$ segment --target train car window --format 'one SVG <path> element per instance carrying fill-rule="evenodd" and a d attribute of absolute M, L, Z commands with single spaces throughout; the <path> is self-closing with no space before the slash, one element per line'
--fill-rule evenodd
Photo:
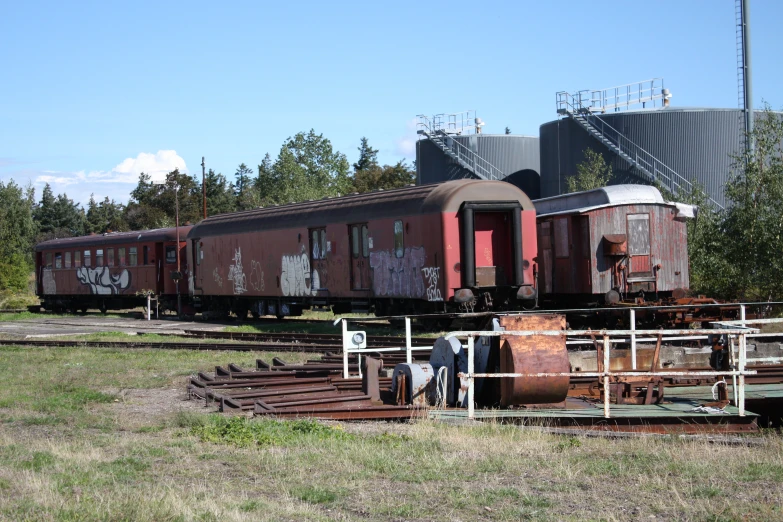
<path fill-rule="evenodd" d="M 57 252 L 59 253 L 55 253 L 55 268 L 57 269 L 61 269 L 62 267 L 62 253 Z"/>
<path fill-rule="evenodd" d="M 650 255 L 650 241 L 649 214 L 631 214 L 627 216 L 628 242 L 628 254 L 633 256 Z"/>
<path fill-rule="evenodd" d="M 404 243 L 403 224 L 402 220 L 395 220 L 394 223 L 394 245 L 395 255 L 398 259 L 404 257 Z"/>
<path fill-rule="evenodd" d="M 554 221 L 555 225 L 555 253 L 556 257 L 569 257 L 569 245 L 568 222 L 568 218 L 559 218 Z"/>
<path fill-rule="evenodd" d="M 84 253 L 84 262 L 83 266 L 86 267 L 91 267 L 91 251 L 89 250 L 85 250 Z"/>
<path fill-rule="evenodd" d="M 137 247 L 130 247 L 129 250 L 129 265 L 132 266 L 136 266 L 137 264 Z"/>
<path fill-rule="evenodd" d="M 359 226 L 351 226 L 352 234 L 352 255 L 355 259 L 359 257 Z"/>
<path fill-rule="evenodd" d="M 118 262 L 119 266 L 125 266 L 126 264 L 126 259 L 125 255 L 126 251 L 125 247 L 122 247 L 118 248 Z"/>
<path fill-rule="evenodd" d="M 104 266 L 104 257 L 103 250 L 101 249 L 96 249 L 96 262 L 95 266 L 98 267 Z"/>
<path fill-rule="evenodd" d="M 64 264 L 65 268 L 71 268 L 71 252 L 65 252 L 64 257 Z"/>
<path fill-rule="evenodd" d="M 166 246 L 165 256 L 166 258 L 166 263 L 168 264 L 172 264 L 176 263 L 176 247 L 174 246 Z"/>
<path fill-rule="evenodd" d="M 111 267 L 115 266 L 114 260 L 115 262 L 114 252 L 114 248 L 109 248 L 111 249 L 107 249 L 107 266 Z"/>
<path fill-rule="evenodd" d="M 52 254 L 51 252 L 47 252 L 46 255 L 46 268 L 52 269 Z"/>
<path fill-rule="evenodd" d="M 145 265 L 149 264 L 149 247 L 144 245 L 143 250 L 143 264 Z"/>
<path fill-rule="evenodd" d="M 326 247 L 326 238 L 325 229 L 311 229 L 311 237 L 312 259 L 326 259 L 327 250 Z"/>
<path fill-rule="evenodd" d="M 369 242 L 368 229 L 366 225 L 362 225 L 362 256 L 366 258 L 369 257 Z"/>
<path fill-rule="evenodd" d="M 74 267 L 78 268 L 81 267 L 81 253 L 80 251 L 76 251 L 75 253 L 74 251 Z"/>

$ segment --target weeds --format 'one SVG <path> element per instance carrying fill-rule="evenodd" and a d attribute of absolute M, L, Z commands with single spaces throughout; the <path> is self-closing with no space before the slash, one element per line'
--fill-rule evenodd
<path fill-rule="evenodd" d="M 279 446 L 294 445 L 306 442 L 329 440 L 349 440 L 355 437 L 337 428 L 326 426 L 312 420 L 280 421 L 265 419 L 256 421 L 241 417 L 211 416 L 208 422 L 191 427 L 190 433 L 198 437 L 204 442 L 228 444 L 245 447 L 252 446 Z"/>

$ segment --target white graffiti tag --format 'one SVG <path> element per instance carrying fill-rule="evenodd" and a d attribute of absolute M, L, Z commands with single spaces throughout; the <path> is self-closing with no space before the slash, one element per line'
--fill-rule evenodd
<path fill-rule="evenodd" d="M 428 286 L 426 290 L 428 301 L 444 301 L 438 287 L 439 273 L 439 267 L 425 267 L 421 269 L 427 281 Z"/>
<path fill-rule="evenodd" d="M 283 295 L 288 296 L 294 296 L 315 295 L 319 287 L 319 278 L 316 271 L 311 271 L 309 258 L 303 246 L 302 253 L 297 255 L 283 256 L 281 262 L 281 269 L 280 284 Z"/>
<path fill-rule="evenodd" d="M 246 278 L 243 270 L 241 258 L 241 248 L 237 248 L 233 259 L 234 263 L 229 268 L 227 279 L 234 282 L 234 294 L 241 294 L 247 291 L 246 282 Z"/>
<path fill-rule="evenodd" d="M 106 295 L 119 294 L 123 290 L 129 287 L 131 282 L 131 273 L 126 269 L 116 275 L 111 274 L 108 267 L 98 267 L 94 268 L 80 267 L 76 272 L 77 278 L 81 284 L 89 285 L 91 294 Z"/>
<path fill-rule="evenodd" d="M 262 293 L 265 289 L 264 277 L 264 273 L 261 267 L 261 263 L 251 259 L 251 267 L 250 284 L 253 289 Z"/>
<path fill-rule="evenodd" d="M 217 267 L 213 270 L 213 278 L 217 285 L 222 288 L 223 282 L 223 281 L 222 277 L 221 277 Z"/>

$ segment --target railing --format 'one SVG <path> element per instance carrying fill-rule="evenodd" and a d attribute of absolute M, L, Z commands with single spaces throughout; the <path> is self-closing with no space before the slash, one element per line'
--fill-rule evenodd
<path fill-rule="evenodd" d="M 669 95 L 664 88 L 663 78 L 655 78 L 639 82 L 607 88 L 600 90 L 582 90 L 573 95 L 563 92 L 557 93 L 558 97 L 557 109 L 559 114 L 563 114 L 564 107 L 560 105 L 560 95 L 568 95 L 581 111 L 592 113 L 597 112 L 606 112 L 610 110 L 626 110 L 639 105 L 646 106 L 647 102 L 652 102 L 654 107 L 657 100 L 665 100 Z"/>
<path fill-rule="evenodd" d="M 457 135 L 468 134 L 475 134 L 478 125 L 476 119 L 476 110 L 468 110 L 463 112 L 453 113 L 444 113 L 433 115 L 431 118 L 424 115 L 417 115 L 418 120 L 417 125 L 422 126 L 429 129 L 433 132 L 442 131 L 447 134 L 453 134 Z"/>
<path fill-rule="evenodd" d="M 467 112 L 448 115 L 435 115 L 432 120 L 424 115 L 418 115 L 419 134 L 424 135 L 444 150 L 448 149 L 463 166 L 474 173 L 488 180 L 501 180 L 506 176 L 503 172 L 478 154 L 454 138 L 452 134 L 461 135 L 466 128 L 464 118 L 457 120 L 457 116 L 469 114 L 475 115 L 475 111 L 467 111 Z M 453 123 L 446 117 L 455 117 Z"/>
<path fill-rule="evenodd" d="M 758 374 L 755 370 L 746 370 L 747 336 L 750 332 L 745 329 L 701 329 L 687 331 L 693 335 L 736 335 L 739 341 L 739 355 L 736 369 L 707 371 L 683 369 L 679 370 L 657 369 L 650 371 L 612 371 L 610 367 L 610 354 L 612 346 L 611 336 L 626 336 L 631 333 L 626 330 L 598 330 L 563 331 L 557 330 L 529 331 L 486 331 L 452 332 L 444 337 L 467 338 L 468 371 L 457 375 L 468 381 L 467 402 L 469 419 L 475 419 L 475 378 L 576 377 L 595 377 L 600 379 L 604 387 L 604 418 L 611 418 L 611 399 L 608 386 L 613 377 L 637 377 L 641 378 L 658 377 L 730 377 L 738 379 L 735 388 L 736 400 L 735 404 L 739 410 L 739 416 L 745 417 L 745 376 Z M 540 335 L 545 336 L 563 336 L 567 334 L 571 336 L 600 336 L 603 340 L 603 371 L 591 372 L 552 372 L 530 373 L 475 373 L 475 337 L 516 336 Z M 653 335 L 658 336 L 682 334 L 683 330 L 636 330 L 636 335 Z"/>

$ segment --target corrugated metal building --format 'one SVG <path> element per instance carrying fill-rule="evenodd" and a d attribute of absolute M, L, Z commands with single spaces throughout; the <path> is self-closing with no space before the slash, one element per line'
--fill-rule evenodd
<path fill-rule="evenodd" d="M 705 187 L 711 197 L 721 205 L 725 205 L 724 187 L 732 175 L 732 156 L 741 150 L 741 139 L 744 127 L 742 112 L 738 109 L 686 108 L 663 107 L 651 109 L 608 113 L 596 115 L 637 145 L 651 154 L 688 181 L 695 179 Z M 555 196 L 566 192 L 566 179 L 576 173 L 576 167 L 584 158 L 584 149 L 591 148 L 612 159 L 612 166 L 616 176 L 611 184 L 630 183 L 648 183 L 647 179 L 638 175 L 625 160 L 616 155 L 571 118 L 564 118 L 542 124 L 540 131 L 541 197 Z"/>
<path fill-rule="evenodd" d="M 540 154 L 539 137 L 516 135 L 466 134 L 452 136 L 453 139 L 481 156 L 504 174 L 503 180 L 513 184 L 522 190 L 531 198 L 539 197 Z M 418 184 L 436 183 L 454 179 L 477 177 L 461 166 L 427 138 L 417 142 L 416 160 Z"/>

